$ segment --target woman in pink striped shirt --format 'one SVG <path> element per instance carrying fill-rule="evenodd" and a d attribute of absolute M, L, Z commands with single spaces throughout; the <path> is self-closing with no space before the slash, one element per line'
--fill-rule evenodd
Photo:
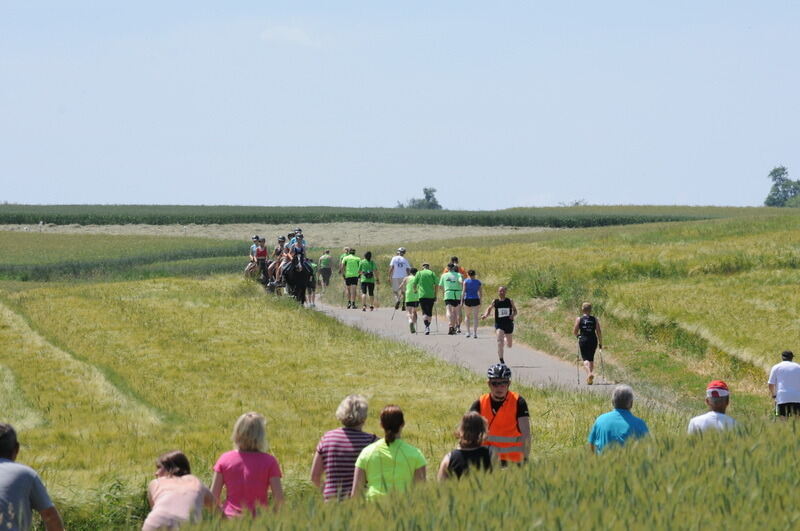
<path fill-rule="evenodd" d="M 362 395 L 349 395 L 339 405 L 336 412 L 336 418 L 341 422 L 343 427 L 329 431 L 323 435 L 317 447 L 313 460 L 311 474 L 311 482 L 321 489 L 325 500 L 341 500 L 350 496 L 356 460 L 363 448 L 379 439 L 376 435 L 362 431 L 368 412 L 368 403 Z M 325 477 L 323 485 L 322 479 L 323 472 Z"/>

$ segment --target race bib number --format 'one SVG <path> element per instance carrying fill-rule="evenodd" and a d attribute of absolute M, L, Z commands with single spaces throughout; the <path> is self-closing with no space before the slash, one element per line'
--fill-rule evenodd
<path fill-rule="evenodd" d="M 498 318 L 504 318 L 509 317 L 511 313 L 511 309 L 509 308 L 498 308 Z"/>

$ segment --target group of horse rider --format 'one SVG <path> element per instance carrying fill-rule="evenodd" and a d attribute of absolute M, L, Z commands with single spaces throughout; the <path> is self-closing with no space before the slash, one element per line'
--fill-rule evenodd
<path fill-rule="evenodd" d="M 250 248 L 249 262 L 245 270 L 246 276 L 253 277 L 257 275 L 258 280 L 269 290 L 286 287 L 292 295 L 295 282 L 291 281 L 295 277 L 303 277 L 305 288 L 311 295 L 315 290 L 316 284 L 315 280 L 317 265 L 307 254 L 308 243 L 304 238 L 301 228 L 297 227 L 285 236 L 278 236 L 276 244 L 271 250 L 267 248 L 266 238 L 256 235 L 252 236 L 252 244 Z"/>

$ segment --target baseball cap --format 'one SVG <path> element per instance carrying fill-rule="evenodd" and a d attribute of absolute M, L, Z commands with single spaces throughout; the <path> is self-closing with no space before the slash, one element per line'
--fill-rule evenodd
<path fill-rule="evenodd" d="M 720 380 L 714 380 L 709 383 L 706 390 L 706 396 L 710 398 L 713 397 L 725 397 L 730 395 L 729 390 L 727 385 L 724 381 Z"/>

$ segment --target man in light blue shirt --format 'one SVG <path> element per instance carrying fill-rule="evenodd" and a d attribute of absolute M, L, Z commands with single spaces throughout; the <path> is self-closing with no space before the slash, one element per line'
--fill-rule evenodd
<path fill-rule="evenodd" d="M 593 453 L 601 453 L 606 446 L 610 444 L 623 445 L 629 437 L 640 438 L 649 433 L 645 421 L 635 416 L 630 412 L 634 397 L 632 387 L 625 385 L 619 385 L 613 390 L 612 401 L 613 411 L 601 415 L 596 419 L 588 437 L 588 441 Z"/>

